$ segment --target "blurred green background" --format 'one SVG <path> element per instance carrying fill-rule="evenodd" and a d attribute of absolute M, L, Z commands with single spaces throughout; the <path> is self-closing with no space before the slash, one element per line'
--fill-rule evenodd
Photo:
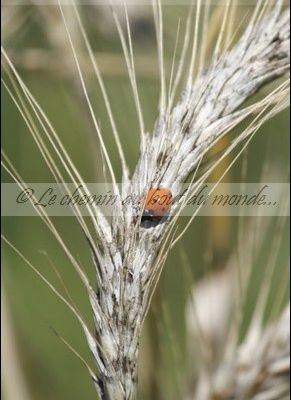
<path fill-rule="evenodd" d="M 143 331 L 140 359 L 140 380 L 138 400 L 173 400 L 181 397 L 185 383 L 187 360 L 186 355 L 184 309 L 192 284 L 185 272 L 185 262 L 190 266 L 193 279 L 197 280 L 211 270 L 223 268 L 230 256 L 240 245 L 238 241 L 238 230 L 247 230 L 249 220 L 237 218 L 200 217 L 196 219 L 180 243 L 172 252 L 167 262 Z M 48 115 L 70 155 L 87 182 L 103 181 L 99 145 L 80 86 L 73 59 L 57 7 L 37 6 L 4 7 L 3 34 L 4 44 L 25 82 Z M 66 308 L 26 266 L 20 258 L 4 245 L 2 280 L 10 320 L 11 338 L 15 337 L 15 352 L 30 400 L 96 400 L 94 388 L 83 365 L 64 345 L 54 333 L 56 331 L 71 343 L 87 360 L 91 360 L 81 329 Z M 131 172 L 139 155 L 138 122 L 120 45 L 110 14 L 102 8 L 86 6 L 81 9 L 83 20 L 101 68 Z M 59 288 L 59 283 L 51 266 L 52 262 L 61 273 L 74 298 L 90 321 L 90 310 L 86 296 L 74 271 L 56 241 L 38 218 L 2 218 L 4 235 Z M 290 177 L 287 168 L 289 157 L 288 111 L 284 112 L 265 125 L 256 135 L 247 152 L 247 181 L 259 182 L 264 171 L 265 181 L 284 182 Z M 139 89 L 147 131 L 152 131 L 157 114 L 159 87 L 154 25 L 150 9 L 143 7 L 135 11 L 130 10 Z M 51 182 L 52 178 L 23 121 L 4 88 L 2 94 L 2 146 L 26 182 Z M 76 45 L 84 68 L 91 97 L 109 149 L 118 179 L 120 179 L 120 166 L 98 85 L 88 66 L 88 60 L 72 19 L 72 14 L 68 14 Z M 245 328 L 256 298 L 274 237 L 274 227 L 280 218 L 270 218 L 270 230 L 258 229 L 257 235 L 266 239 L 254 258 L 252 286 L 245 309 Z M 54 223 L 94 283 L 94 270 L 87 245 L 77 223 L 71 218 L 55 218 Z M 164 6 L 164 15 L 166 65 L 170 67 L 179 17 L 181 31 L 180 48 L 188 6 Z M 270 310 L 285 280 L 289 253 L 288 220 L 284 220 L 279 235 L 280 249 L 275 260 L 272 290 L 269 302 Z M 243 158 L 239 160 L 224 180 L 233 182 L 241 180 Z M 225 163 L 214 172 L 212 179 L 217 179 L 224 168 Z M 285 287 L 281 304 L 287 301 L 288 291 Z M 12 181 L 4 171 L 2 177 L 4 182 Z M 210 25 L 209 35 L 215 32 L 215 26 Z M 239 16 L 246 12 L 244 8 L 237 10 Z"/>

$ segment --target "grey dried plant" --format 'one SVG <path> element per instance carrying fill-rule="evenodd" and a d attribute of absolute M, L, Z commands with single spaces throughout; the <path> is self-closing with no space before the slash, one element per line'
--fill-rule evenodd
<path fill-rule="evenodd" d="M 75 4 L 71 6 L 101 90 L 120 159 L 122 174 L 122 187 L 117 184 L 116 177 L 89 94 L 77 50 L 72 37 L 66 9 L 59 3 L 59 7 L 85 98 L 98 138 L 107 170 L 115 193 L 124 197 L 133 193 L 143 198 L 151 187 L 170 187 L 174 197 L 182 194 L 183 183 L 193 174 L 192 180 L 195 184 L 187 194 L 186 199 L 195 193 L 221 159 L 229 155 L 241 144 L 238 152 L 229 164 L 229 169 L 263 123 L 287 107 L 289 99 L 289 79 L 285 78 L 259 100 L 251 102 L 251 97 L 263 86 L 285 75 L 289 69 L 289 14 L 280 0 L 271 6 L 266 1 L 258 1 L 243 33 L 238 39 L 233 29 L 233 11 L 237 4 L 229 1 L 226 6 L 220 30 L 210 60 L 206 61 L 207 26 L 210 9 L 209 1 L 202 7 L 201 1 L 190 8 L 179 62 L 172 64 L 169 83 L 166 79 L 164 55 L 163 20 L 163 9 L 160 1 L 153 1 L 152 7 L 157 39 L 158 59 L 160 78 L 160 95 L 158 117 L 152 134 L 146 132 L 138 89 L 132 38 L 127 6 L 124 7 L 125 29 L 113 7 L 112 12 L 124 54 L 139 122 L 140 144 L 140 157 L 132 176 L 129 172 L 107 92 L 78 10 Z M 169 252 L 183 235 L 195 216 L 193 215 L 183 230 L 177 233 L 177 220 L 185 204 L 173 205 L 171 218 L 165 219 L 151 227 L 141 225 L 142 203 L 133 210 L 131 204 L 124 204 L 116 202 L 112 219 L 106 218 L 98 208 L 87 205 L 90 221 L 82 216 L 77 206 L 72 210 L 86 238 L 94 260 L 98 290 L 96 291 L 72 251 L 66 244 L 49 216 L 42 209 L 36 211 L 64 250 L 87 290 L 94 318 L 94 331 L 89 327 L 70 296 L 59 292 L 38 270 L 7 238 L 3 238 L 69 308 L 82 326 L 95 362 L 96 372 L 72 349 L 83 360 L 95 384 L 100 400 L 132 400 L 136 398 L 139 343 L 143 323 L 150 305 L 153 294 Z M 2 82 L 23 118 L 45 161 L 56 180 L 70 193 L 64 176 L 69 177 L 76 187 L 81 183 L 89 195 L 88 189 L 78 169 L 73 163 L 49 119 L 17 71 L 6 50 L 2 49 L 3 65 L 7 75 Z M 210 160 L 205 171 L 198 177 L 196 173 L 203 157 L 215 143 L 247 119 L 251 121 L 240 133 L 233 137 L 219 158 Z M 4 151 L 2 166 L 20 186 L 24 188 L 24 181 Z M 181 84 L 184 88 L 181 94 L 177 93 Z"/>
<path fill-rule="evenodd" d="M 227 347 L 219 365 L 213 368 L 209 374 L 202 369 L 195 385 L 191 388 L 190 393 L 186 398 L 190 400 L 198 399 L 202 400 L 219 399 L 223 400 L 234 399 L 269 400 L 288 399 L 290 395 L 290 383 L 289 379 L 290 371 L 290 304 L 283 311 L 281 316 L 276 320 L 263 327 L 261 319 L 258 314 L 251 324 L 246 338 L 238 347 L 234 341 L 228 340 Z M 221 300 L 221 293 L 217 293 L 218 300 Z M 205 287 L 205 295 L 209 293 Z"/>
<path fill-rule="evenodd" d="M 239 251 L 232 255 L 225 269 L 204 277 L 201 281 L 193 285 L 192 292 L 186 307 L 186 320 L 188 341 L 190 374 L 186 399 L 191 400 L 229 399 L 270 400 L 288 399 L 290 395 L 290 304 L 284 305 L 282 298 L 288 289 L 284 278 L 277 292 L 271 291 L 272 283 L 271 277 L 276 267 L 277 257 L 280 250 L 280 235 L 276 235 L 272 242 L 271 251 L 263 270 L 265 273 L 261 279 L 258 298 L 254 306 L 254 311 L 245 331 L 242 335 L 241 329 L 243 325 L 243 308 L 246 302 L 253 275 L 253 270 L 258 267 L 256 253 L 270 240 L 266 238 L 257 240 L 255 246 L 252 233 L 255 229 L 259 219 L 249 227 L 244 238 L 244 243 Z M 285 218 L 276 221 L 277 230 L 281 231 Z M 251 258 L 242 257 L 237 253 L 252 253 Z M 265 317 L 268 306 L 272 310 L 266 322 Z M 283 271 L 289 272 L 289 266 L 287 262 Z M 271 305 L 267 303 L 271 294 Z"/>

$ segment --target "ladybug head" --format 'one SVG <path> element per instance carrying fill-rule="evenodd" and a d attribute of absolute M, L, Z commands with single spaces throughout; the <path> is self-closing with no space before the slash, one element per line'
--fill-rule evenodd
<path fill-rule="evenodd" d="M 149 221 L 153 221 L 154 217 L 153 213 L 150 211 L 146 209 L 143 212 L 141 220 L 141 222 Z"/>

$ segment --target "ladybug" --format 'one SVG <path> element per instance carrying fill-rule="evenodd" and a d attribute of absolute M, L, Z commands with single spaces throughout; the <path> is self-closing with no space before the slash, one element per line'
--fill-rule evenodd
<path fill-rule="evenodd" d="M 170 210 L 173 200 L 172 194 L 169 188 L 160 187 L 158 188 L 151 188 L 148 192 L 145 199 L 143 213 L 141 221 L 143 222 L 147 221 L 154 222 L 159 222 L 163 217 L 167 215 Z"/>

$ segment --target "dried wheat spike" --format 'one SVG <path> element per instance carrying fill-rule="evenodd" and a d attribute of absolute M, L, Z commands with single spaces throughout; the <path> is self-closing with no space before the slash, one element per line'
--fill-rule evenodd
<path fill-rule="evenodd" d="M 278 111 L 286 106 L 288 91 L 264 99 L 247 107 L 238 108 L 262 86 L 287 72 L 289 64 L 289 13 L 276 6 L 269 14 L 252 21 L 236 45 L 230 50 L 220 56 L 214 55 L 207 70 L 194 81 L 190 77 L 180 100 L 172 110 L 161 100 L 160 113 L 153 136 L 142 132 L 140 158 L 132 179 L 123 181 L 123 196 L 133 193 L 144 196 L 150 188 L 159 186 L 171 188 L 174 196 L 181 194 L 181 185 L 197 165 L 200 159 L 215 141 L 248 116 L 259 114 L 266 106 Z M 94 252 L 94 259 L 101 278 L 98 295 L 92 302 L 96 325 L 96 335 L 101 346 L 97 350 L 102 368 L 99 380 L 101 399 L 117 400 L 121 399 L 132 400 L 136 396 L 137 362 L 140 333 L 153 291 L 161 271 L 167 251 L 171 246 L 162 244 L 164 240 L 170 236 L 175 222 L 175 218 L 147 229 L 142 226 L 139 219 L 132 216 L 131 206 L 116 206 L 116 215 L 111 225 L 103 225 L 98 252 Z M 258 128 L 264 119 L 263 116 L 255 126 L 235 139 L 230 148 L 249 136 Z M 137 212 L 143 211 L 138 207 Z"/>

